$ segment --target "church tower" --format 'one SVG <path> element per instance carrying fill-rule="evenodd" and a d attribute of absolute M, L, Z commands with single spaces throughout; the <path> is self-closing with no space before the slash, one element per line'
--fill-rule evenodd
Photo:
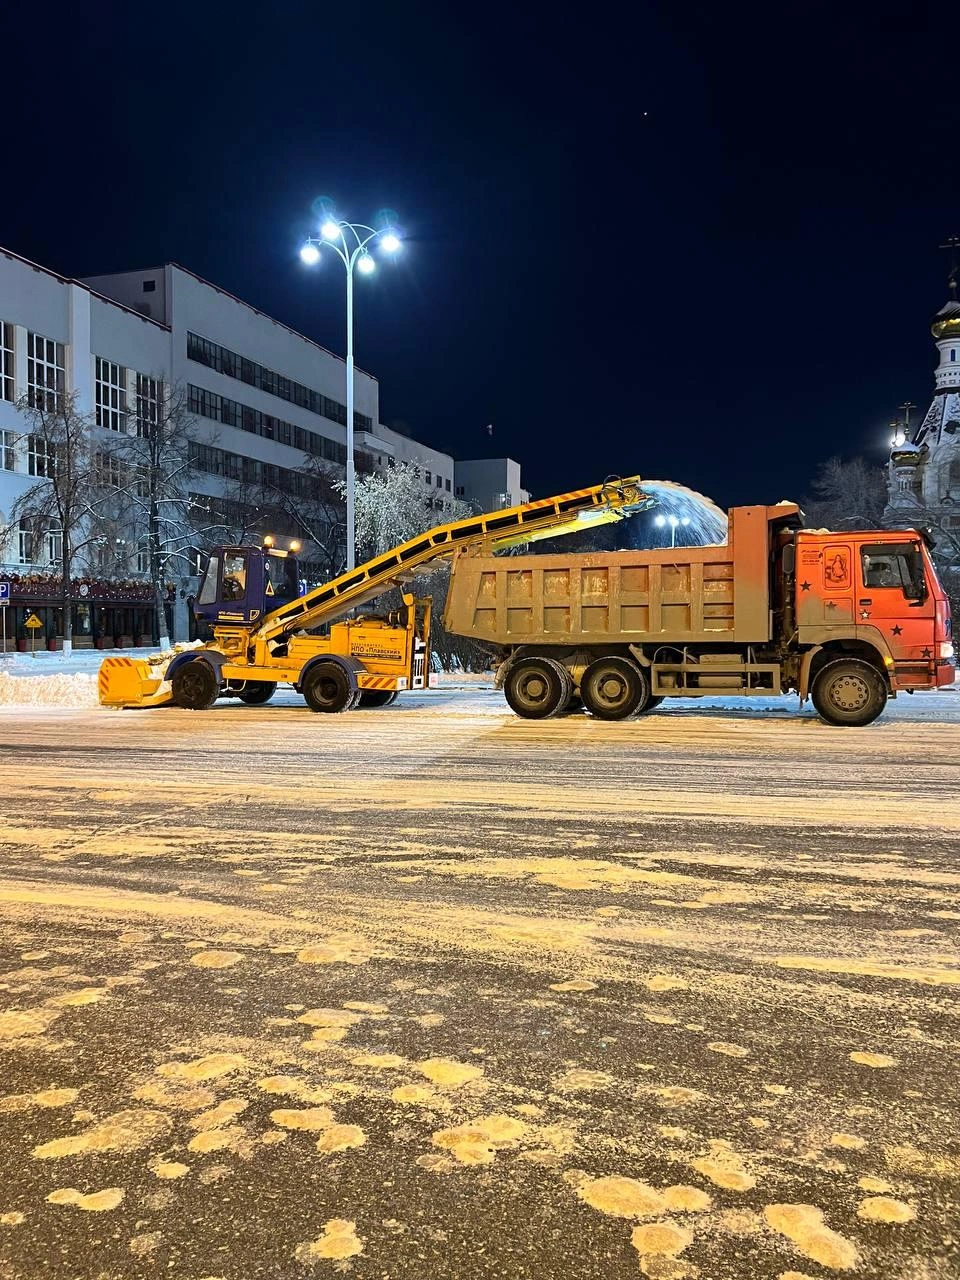
<path fill-rule="evenodd" d="M 951 249 L 953 259 L 949 280 L 951 298 L 932 319 L 931 330 L 939 355 L 933 400 L 912 439 L 895 438 L 889 461 L 887 522 L 891 524 L 924 525 L 960 531 L 960 302 L 957 297 L 958 266 L 956 252 L 960 245 L 960 238 L 955 237 L 942 247 Z"/>

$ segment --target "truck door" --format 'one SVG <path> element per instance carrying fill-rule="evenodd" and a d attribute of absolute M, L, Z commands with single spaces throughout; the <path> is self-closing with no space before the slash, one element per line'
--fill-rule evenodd
<path fill-rule="evenodd" d="M 935 601 L 925 577 L 919 542 L 864 542 L 859 548 L 858 630 L 862 630 L 866 639 L 873 628 L 880 631 L 894 658 L 896 676 L 915 675 L 935 658 L 934 643 Z"/>

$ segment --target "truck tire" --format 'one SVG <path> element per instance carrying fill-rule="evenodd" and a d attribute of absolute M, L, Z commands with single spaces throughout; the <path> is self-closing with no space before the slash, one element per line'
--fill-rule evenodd
<path fill-rule="evenodd" d="M 617 656 L 598 658 L 588 666 L 581 679 L 580 694 L 586 709 L 595 717 L 606 720 L 623 720 L 646 708 L 649 697 L 649 682 L 644 672 L 628 659 Z"/>
<path fill-rule="evenodd" d="M 651 696 L 638 708 L 637 715 L 646 714 L 654 710 L 662 704 L 664 700 L 664 696 Z"/>
<path fill-rule="evenodd" d="M 172 701 L 176 706 L 187 709 L 200 710 L 208 709 L 213 706 L 219 696 L 221 684 L 218 674 L 205 660 L 197 659 L 182 665 L 175 671 L 171 681 Z"/>
<path fill-rule="evenodd" d="M 814 707 L 825 722 L 839 726 L 864 726 L 875 720 L 883 712 L 888 696 L 887 686 L 881 674 L 868 662 L 857 659 L 841 659 L 824 666 L 815 677 L 811 694 Z"/>
<path fill-rule="evenodd" d="M 518 717 L 533 719 L 545 719 L 555 716 L 565 709 L 572 696 L 573 684 L 569 673 L 562 663 L 548 658 L 525 658 L 515 663 L 509 672 L 504 683 L 504 691 L 507 703 Z"/>
<path fill-rule="evenodd" d="M 315 712 L 336 713 L 348 710 L 355 706 L 360 692 L 351 687 L 350 679 L 343 667 L 334 662 L 319 662 L 310 668 L 301 685 L 301 692 L 308 706 Z"/>
<path fill-rule="evenodd" d="M 237 695 L 241 701 L 248 705 L 261 705 L 267 703 L 276 691 L 278 685 L 274 682 L 256 681 L 247 681 L 244 687 Z"/>
<path fill-rule="evenodd" d="M 397 699 L 397 691 L 371 690 L 361 690 L 358 705 L 362 709 L 374 709 L 386 707 L 392 704 Z"/>

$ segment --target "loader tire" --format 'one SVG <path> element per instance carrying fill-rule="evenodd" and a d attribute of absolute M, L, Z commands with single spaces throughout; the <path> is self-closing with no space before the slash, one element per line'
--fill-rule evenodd
<path fill-rule="evenodd" d="M 218 675 L 206 661 L 197 659 L 183 665 L 175 671 L 171 681 L 172 700 L 175 705 L 185 709 L 202 710 L 211 708 L 219 696 L 221 683 Z"/>
<path fill-rule="evenodd" d="M 387 707 L 397 699 L 397 691 L 383 690 L 365 690 L 360 693 L 358 705 L 360 709 L 375 709 Z"/>
<path fill-rule="evenodd" d="M 606 720 L 622 720 L 634 715 L 644 708 L 649 698 L 649 682 L 644 672 L 632 662 L 625 658 L 617 656 L 598 658 L 586 670 L 581 678 L 580 695 L 586 709 L 596 718 Z"/>
<path fill-rule="evenodd" d="M 336 662 L 319 662 L 309 670 L 301 685 L 301 692 L 309 708 L 316 712 L 337 713 L 352 709 L 356 704 L 360 692 L 352 687 L 346 671 Z"/>
<path fill-rule="evenodd" d="M 561 713 L 570 702 L 573 692 L 572 679 L 563 664 L 553 659 L 545 658 L 526 658 L 519 661 L 511 668 L 504 683 L 504 691 L 507 703 L 518 717 L 534 719 L 546 719 Z"/>
<path fill-rule="evenodd" d="M 816 674 L 811 693 L 814 707 L 822 719 L 832 725 L 852 727 L 864 726 L 875 720 L 884 710 L 888 695 L 886 684 L 881 674 L 869 663 L 856 659 L 842 659 L 828 664 Z"/>
<path fill-rule="evenodd" d="M 247 681 L 244 688 L 237 695 L 241 701 L 248 705 L 261 705 L 267 703 L 276 692 L 277 686 L 276 682 L 254 681 Z"/>

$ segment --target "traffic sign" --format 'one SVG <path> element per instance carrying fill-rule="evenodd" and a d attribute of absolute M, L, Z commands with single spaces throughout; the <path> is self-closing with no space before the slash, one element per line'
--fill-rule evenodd
<path fill-rule="evenodd" d="M 0 583 L 0 607 L 9 605 L 10 600 L 10 583 L 5 581 Z"/>
<path fill-rule="evenodd" d="M 32 630 L 42 628 L 43 624 L 39 618 L 35 614 L 31 613 L 28 617 L 25 623 L 25 627 Z"/>

